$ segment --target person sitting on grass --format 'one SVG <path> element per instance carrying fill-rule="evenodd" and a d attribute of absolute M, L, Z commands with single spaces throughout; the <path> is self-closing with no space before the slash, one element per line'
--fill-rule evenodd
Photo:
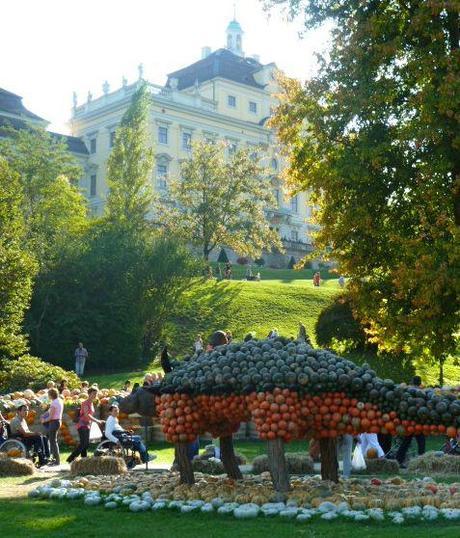
<path fill-rule="evenodd" d="M 37 454 L 39 459 L 39 466 L 46 465 L 50 457 L 50 452 L 48 440 L 46 437 L 37 432 L 30 431 L 26 420 L 28 413 L 28 407 L 24 403 L 17 408 L 16 416 L 11 420 L 10 425 L 11 436 L 19 439 L 29 449 L 33 448 Z"/>
<path fill-rule="evenodd" d="M 124 430 L 119 423 L 118 417 L 119 413 L 119 407 L 116 405 L 111 405 L 109 409 L 109 415 L 107 418 L 105 428 L 105 436 L 110 442 L 119 443 L 124 446 L 132 446 L 135 450 L 139 452 L 142 462 L 145 463 L 154 459 L 149 454 L 140 436 L 133 434 L 132 430 Z"/>

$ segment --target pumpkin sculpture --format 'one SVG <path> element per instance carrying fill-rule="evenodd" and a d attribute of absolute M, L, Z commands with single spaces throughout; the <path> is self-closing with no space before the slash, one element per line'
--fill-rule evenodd
<path fill-rule="evenodd" d="M 313 348 L 305 342 L 277 339 L 236 343 L 216 347 L 213 351 L 194 355 L 174 364 L 174 368 L 151 390 L 155 395 L 156 411 L 167 439 L 175 445 L 183 482 L 193 482 L 193 473 L 186 456 L 186 444 L 205 432 L 221 438 L 222 458 L 228 474 L 235 479 L 241 477 L 233 455 L 232 434 L 237 431 L 241 422 L 254 421 L 260 439 L 268 440 L 268 448 L 275 488 L 281 491 L 289 488 L 283 448 L 284 443 L 294 439 L 319 438 L 324 466 L 322 477 L 338 481 L 334 439 L 341 434 L 376 433 L 380 432 L 395 435 L 407 435 L 416 433 L 456 435 L 460 422 L 460 402 L 453 394 L 441 397 L 428 390 L 398 385 L 389 379 L 381 380 L 367 364 L 359 366 L 328 351 Z M 146 395 L 136 393 L 130 402 L 145 400 Z M 129 397 L 121 409 L 129 407 Z"/>

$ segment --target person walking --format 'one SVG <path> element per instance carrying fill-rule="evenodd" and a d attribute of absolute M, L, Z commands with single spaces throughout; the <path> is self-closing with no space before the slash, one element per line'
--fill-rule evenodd
<path fill-rule="evenodd" d="M 81 455 L 81 457 L 87 457 L 87 451 L 89 444 L 91 422 L 94 422 L 102 426 L 102 421 L 95 418 L 94 415 L 95 411 L 94 406 L 94 401 L 97 397 L 98 391 L 95 387 L 91 387 L 88 391 L 88 399 L 81 403 L 79 418 L 77 426 L 77 430 L 79 435 L 79 444 L 66 460 L 70 464 L 77 456 Z"/>
<path fill-rule="evenodd" d="M 414 436 L 413 434 L 404 437 L 402 442 L 396 454 L 396 459 L 401 467 L 406 468 L 404 463 L 406 458 L 407 452 L 412 442 Z M 420 433 L 415 435 L 416 440 L 418 448 L 418 455 L 423 455 L 425 452 L 425 446 L 426 442 L 425 435 Z M 421 388 L 422 384 L 420 376 L 414 376 L 412 379 L 412 386 L 416 388 Z"/>
<path fill-rule="evenodd" d="M 60 465 L 60 454 L 58 442 L 58 433 L 62 425 L 63 405 L 63 401 L 60 399 L 58 390 L 55 388 L 48 389 L 48 396 L 51 401 L 51 404 L 48 412 L 47 417 L 44 421 L 48 426 L 48 433 L 47 433 L 49 442 L 51 455 L 53 456 L 53 461 L 49 465 Z"/>
<path fill-rule="evenodd" d="M 83 376 L 84 372 L 85 364 L 88 357 L 88 351 L 84 347 L 82 342 L 80 342 L 74 353 L 75 359 L 75 371 L 78 376 Z"/>

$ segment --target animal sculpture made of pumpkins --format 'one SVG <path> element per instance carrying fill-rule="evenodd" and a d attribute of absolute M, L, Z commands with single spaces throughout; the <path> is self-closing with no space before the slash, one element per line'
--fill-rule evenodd
<path fill-rule="evenodd" d="M 304 342 L 280 338 L 250 341 L 217 346 L 212 351 L 195 354 L 175 363 L 160 383 L 150 389 L 155 395 L 155 411 L 160 419 L 165 437 L 184 453 L 187 444 L 206 432 L 222 439 L 231 439 L 233 433 L 237 431 L 241 422 L 254 421 L 260 439 L 269 440 L 269 456 L 271 443 L 281 444 L 296 439 L 317 438 L 321 441 L 333 439 L 342 434 L 377 433 L 388 433 L 392 435 L 429 434 L 446 434 L 454 438 L 460 425 L 460 401 L 453 395 L 439 396 L 428 390 L 397 384 L 388 379 L 380 379 L 367 363 L 359 366 L 326 350 L 316 349 Z M 323 473 L 323 478 L 337 479 L 337 469 Z M 274 480 L 276 489 L 286 488 L 286 481 Z M 186 481 L 193 481 L 189 471 L 181 477 Z M 142 399 L 136 393 L 132 399 Z M 281 475 L 284 468 L 281 455 Z M 275 464 L 273 474 L 278 474 Z"/>

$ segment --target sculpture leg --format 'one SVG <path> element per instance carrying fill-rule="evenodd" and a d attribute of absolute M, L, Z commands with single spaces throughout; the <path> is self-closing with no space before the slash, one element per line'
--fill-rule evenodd
<path fill-rule="evenodd" d="M 269 465 L 273 483 L 275 490 L 280 493 L 284 493 L 290 491 L 290 483 L 288 470 L 284 450 L 284 441 L 279 438 L 267 441 L 267 448 Z"/>
<path fill-rule="evenodd" d="M 321 476 L 323 480 L 329 480 L 338 483 L 338 471 L 337 448 L 337 443 L 336 439 L 332 438 L 321 438 L 320 441 L 321 467 Z"/>
<path fill-rule="evenodd" d="M 228 477 L 238 480 L 242 479 L 243 477 L 235 457 L 233 442 L 233 435 L 220 436 L 220 443 L 221 459 Z"/>
<path fill-rule="evenodd" d="M 193 470 L 192 465 L 188 457 L 187 448 L 188 443 L 184 442 L 180 442 L 175 444 L 175 449 L 176 461 L 179 469 L 180 475 L 180 482 L 186 484 L 195 484 L 194 474 Z"/>

